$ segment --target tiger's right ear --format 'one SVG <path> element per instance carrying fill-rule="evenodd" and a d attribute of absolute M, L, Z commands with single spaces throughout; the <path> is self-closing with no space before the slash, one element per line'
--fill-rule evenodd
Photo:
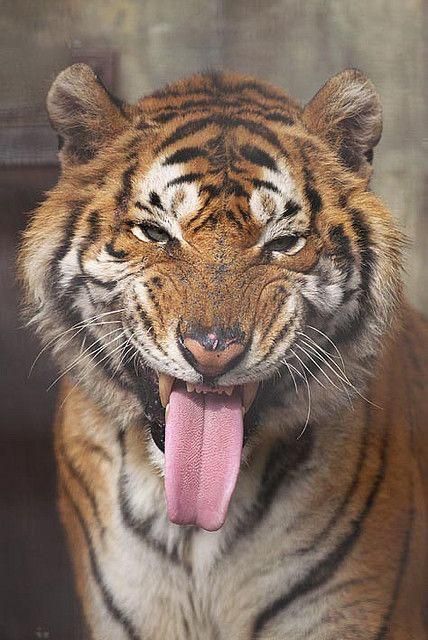
<path fill-rule="evenodd" d="M 79 63 L 71 66 L 60 73 L 51 86 L 47 99 L 47 109 L 52 126 L 58 134 L 60 141 L 60 158 L 63 163 L 83 164 L 95 156 L 100 147 L 124 130 L 129 123 L 120 105 L 108 92 L 89 66 Z"/>

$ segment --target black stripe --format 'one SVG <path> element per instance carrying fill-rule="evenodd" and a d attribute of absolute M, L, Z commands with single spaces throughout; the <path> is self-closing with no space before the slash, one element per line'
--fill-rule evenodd
<path fill-rule="evenodd" d="M 286 290 L 284 286 L 280 285 L 275 289 L 273 299 L 269 300 L 268 304 L 269 308 L 270 319 L 266 326 L 263 329 L 259 342 L 262 343 L 267 337 L 278 318 L 279 313 L 283 307 L 285 301 L 289 295 L 289 291 Z"/>
<path fill-rule="evenodd" d="M 141 321 L 146 331 L 149 335 L 156 347 L 161 353 L 167 357 L 168 355 L 163 347 L 159 344 L 154 326 L 151 319 L 147 313 L 143 308 L 139 300 L 135 296 L 134 301 Z"/>
<path fill-rule="evenodd" d="M 157 192 L 151 191 L 149 195 L 149 201 L 151 205 L 156 207 L 163 211 L 165 211 L 165 209 L 162 203 L 159 195 Z"/>
<path fill-rule="evenodd" d="M 276 89 L 254 81 L 244 81 L 230 86 L 222 84 L 222 90 L 225 92 L 233 93 L 237 95 L 244 91 L 255 91 L 265 99 L 277 101 L 278 103 L 282 103 L 286 97 L 284 93 Z"/>
<path fill-rule="evenodd" d="M 122 181 L 121 188 L 116 196 L 116 213 L 120 215 L 126 212 L 132 193 L 132 179 L 135 173 L 138 166 L 138 162 L 134 162 L 127 167 L 124 171 L 122 175 Z"/>
<path fill-rule="evenodd" d="M 310 458 L 313 448 L 312 430 L 308 428 L 300 439 L 292 441 L 277 441 L 272 448 L 265 464 L 260 485 L 256 499 L 250 509 L 244 514 L 227 540 L 222 553 L 230 553 L 243 538 L 252 534 L 256 527 L 260 526 L 270 509 L 280 488 L 284 488 L 291 483 L 296 471 L 304 465 Z"/>
<path fill-rule="evenodd" d="M 113 257 L 119 260 L 125 260 L 128 255 L 127 251 L 121 250 L 116 250 L 114 246 L 112 240 L 105 245 L 105 249 L 108 254 Z"/>
<path fill-rule="evenodd" d="M 285 206 L 284 210 L 279 218 L 280 219 L 285 219 L 290 218 L 297 214 L 301 209 L 301 205 L 296 202 L 292 199 L 288 200 Z"/>
<path fill-rule="evenodd" d="M 164 165 L 169 165 L 177 163 L 185 163 L 200 157 L 205 157 L 207 154 L 205 150 L 201 148 L 197 147 L 185 147 L 178 150 L 164 160 Z"/>
<path fill-rule="evenodd" d="M 248 211 L 246 211 L 238 202 L 237 204 L 237 208 L 241 215 L 244 220 L 244 221 L 248 221 L 251 217 Z"/>
<path fill-rule="evenodd" d="M 328 536 L 339 520 L 345 511 L 355 493 L 360 481 L 361 474 L 366 456 L 369 438 L 370 428 L 370 412 L 367 411 L 363 436 L 360 446 L 359 456 L 352 480 L 339 505 L 324 528 L 318 533 L 309 546 L 299 548 L 295 553 L 298 554 L 304 554 L 313 551 L 318 548 L 321 543 L 326 540 Z"/>
<path fill-rule="evenodd" d="M 63 442 L 61 442 L 59 446 L 59 451 L 62 458 L 68 471 L 86 496 L 90 504 L 96 521 L 100 530 L 101 537 L 103 537 L 105 533 L 105 527 L 101 519 L 97 501 L 95 495 L 91 490 L 85 478 L 79 469 L 76 468 L 66 450 Z"/>
<path fill-rule="evenodd" d="M 64 231 L 63 239 L 56 251 L 51 261 L 49 272 L 52 280 L 52 287 L 56 290 L 58 290 L 59 284 L 59 264 L 71 248 L 75 234 L 76 228 L 88 202 L 88 200 L 78 200 L 70 203 L 69 216 Z"/>
<path fill-rule="evenodd" d="M 156 152 L 158 152 L 186 137 L 194 134 L 211 125 L 216 125 L 225 129 L 241 127 L 265 140 L 280 151 L 284 155 L 288 155 L 284 149 L 278 137 L 273 131 L 263 124 L 248 119 L 233 117 L 229 117 L 217 114 L 193 120 L 180 126 L 161 143 Z"/>
<path fill-rule="evenodd" d="M 242 197 L 249 200 L 250 196 L 249 192 L 236 180 L 227 176 L 223 182 L 223 187 L 221 190 L 223 194 L 227 196 L 229 195 L 233 195 L 237 197 Z"/>
<path fill-rule="evenodd" d="M 349 281 L 353 274 L 354 260 L 350 239 L 345 233 L 343 224 L 333 226 L 329 231 L 329 237 L 335 248 L 334 256 L 337 260 L 341 268 L 344 272 L 346 274 L 345 283 Z"/>
<path fill-rule="evenodd" d="M 390 625 L 391 620 L 398 600 L 400 589 L 405 572 L 407 568 L 407 564 L 410 552 L 410 547 L 411 539 L 414 523 L 415 512 L 414 505 L 412 505 L 409 515 L 409 520 L 400 556 L 398 569 L 391 599 L 389 606 L 383 617 L 381 625 L 373 640 L 386 640 Z"/>
<path fill-rule="evenodd" d="M 274 113 L 270 113 L 265 116 L 266 119 L 275 122 L 279 122 L 288 126 L 291 126 L 295 124 L 295 119 L 294 121 L 292 117 L 286 116 L 282 113 L 278 112 Z"/>
<path fill-rule="evenodd" d="M 65 496 L 69 502 L 79 523 L 83 533 L 87 547 L 89 555 L 92 576 L 98 587 L 101 593 L 104 604 L 108 612 L 115 621 L 122 626 L 125 632 L 130 640 L 141 640 L 140 636 L 132 622 L 116 603 L 113 595 L 106 583 L 102 574 L 100 566 L 95 549 L 93 545 L 89 529 L 77 505 L 66 487 L 63 483 L 62 487 Z"/>
<path fill-rule="evenodd" d="M 212 229 L 217 226 L 219 222 L 219 218 L 218 213 L 219 212 L 215 211 L 210 214 L 205 216 L 199 224 L 193 228 L 193 233 L 195 233 L 199 231 L 206 226 Z"/>
<path fill-rule="evenodd" d="M 225 214 L 228 220 L 241 230 L 243 229 L 243 226 L 240 220 L 235 216 L 234 212 L 230 209 L 226 209 Z"/>
<path fill-rule="evenodd" d="M 173 144 L 204 129 L 212 124 L 216 124 L 214 117 L 204 117 L 203 118 L 199 118 L 186 123 L 180 126 L 163 141 L 158 147 L 156 151 L 158 153 Z"/>
<path fill-rule="evenodd" d="M 317 214 L 321 211 L 322 205 L 322 199 L 320 194 L 318 191 L 311 183 L 307 182 L 305 188 L 305 195 L 308 202 L 309 202 L 311 214 L 311 223 L 313 226 Z"/>
<path fill-rule="evenodd" d="M 256 616 L 253 626 L 253 636 L 255 640 L 265 628 L 278 614 L 282 614 L 294 601 L 326 583 L 336 572 L 340 566 L 353 549 L 362 532 L 364 523 L 374 504 L 385 475 L 386 467 L 388 443 L 388 429 L 385 427 L 382 445 L 381 459 L 370 491 L 363 508 L 358 516 L 351 521 L 350 531 L 343 537 L 333 550 L 329 553 L 286 593 L 275 600 L 265 608 Z"/>
<path fill-rule="evenodd" d="M 279 344 L 284 337 L 289 332 L 290 328 L 293 324 L 294 317 L 288 320 L 283 324 L 280 330 L 276 335 L 272 341 L 272 343 L 267 351 L 260 360 L 256 362 L 253 366 L 257 366 L 261 362 L 268 359 L 273 352 L 279 345 Z"/>
<path fill-rule="evenodd" d="M 359 286 L 360 296 L 358 309 L 353 317 L 337 328 L 332 338 L 336 341 L 344 344 L 350 340 L 354 341 L 364 326 L 364 322 L 367 317 L 372 311 L 370 287 L 376 261 L 374 251 L 371 245 L 371 236 L 369 228 L 364 219 L 362 212 L 356 209 L 350 211 L 353 230 L 357 237 L 357 243 L 360 253 L 360 279 L 361 281 Z"/>
<path fill-rule="evenodd" d="M 192 570 L 190 565 L 180 559 L 177 548 L 174 546 L 171 551 L 168 550 L 167 545 L 152 533 L 152 526 L 156 518 L 156 514 L 152 514 L 143 520 L 138 518 L 132 513 L 127 500 L 126 489 L 127 477 L 125 468 L 126 460 L 125 433 L 120 431 L 119 438 L 119 442 L 121 450 L 121 466 L 118 489 L 119 503 L 122 520 L 126 527 L 133 531 L 150 549 L 158 554 L 166 560 L 171 562 L 176 565 L 182 567 L 189 575 Z"/>
<path fill-rule="evenodd" d="M 187 183 L 192 183 L 197 180 L 200 180 L 204 175 L 203 173 L 197 172 L 191 172 L 191 173 L 179 176 L 174 179 L 173 179 L 166 184 L 166 187 L 170 187 L 176 185 Z"/>
<path fill-rule="evenodd" d="M 283 147 L 277 135 L 270 129 L 266 126 L 260 123 L 250 120 L 240 119 L 236 118 L 234 119 L 230 119 L 230 126 L 241 126 L 247 130 L 251 133 L 257 135 L 263 139 L 264 139 L 274 147 L 278 149 L 284 156 L 288 156 L 288 154 Z"/>
<path fill-rule="evenodd" d="M 148 207 L 139 201 L 137 201 L 136 200 L 135 205 L 139 210 L 144 211 L 145 211 L 150 214 L 153 214 L 153 211 Z"/>
<path fill-rule="evenodd" d="M 357 242 L 360 250 L 361 262 L 361 267 L 360 271 L 361 275 L 361 287 L 364 293 L 365 298 L 369 297 L 370 284 L 375 264 L 375 255 L 371 245 L 371 235 L 369 227 L 366 223 L 362 212 L 356 209 L 351 209 L 350 211 L 353 229 L 357 236 Z"/>
<path fill-rule="evenodd" d="M 255 178 L 252 181 L 254 187 L 259 189 L 262 188 L 268 189 L 276 193 L 281 194 L 280 190 L 276 187 L 276 185 L 269 181 L 262 180 Z"/>
<path fill-rule="evenodd" d="M 240 147 L 240 152 L 243 158 L 255 165 L 263 167 L 274 171 L 278 170 L 276 161 L 266 152 L 258 147 L 251 145 L 247 144 Z"/>
<path fill-rule="evenodd" d="M 108 291 L 112 291 L 118 284 L 119 280 L 103 281 L 94 276 L 89 274 L 83 273 L 77 275 L 73 277 L 69 284 L 67 288 L 67 295 L 75 295 L 82 287 L 86 287 L 88 283 L 89 283 L 102 288 Z M 122 279 L 129 276 L 124 276 Z"/>

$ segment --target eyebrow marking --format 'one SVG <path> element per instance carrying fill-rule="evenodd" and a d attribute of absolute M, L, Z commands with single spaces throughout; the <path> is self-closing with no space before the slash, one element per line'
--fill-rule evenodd
<path fill-rule="evenodd" d="M 160 199 L 160 197 L 156 192 L 152 191 L 151 191 L 149 195 L 149 200 L 152 205 L 164 211 L 165 210 Z"/>
<path fill-rule="evenodd" d="M 294 201 L 294 200 L 291 199 L 286 202 L 284 210 L 280 217 L 283 218 L 288 218 L 293 216 L 297 214 L 301 209 L 301 205 Z"/>
<path fill-rule="evenodd" d="M 281 193 L 277 186 L 273 183 L 270 181 L 262 180 L 255 178 L 252 181 L 254 187 L 259 188 L 257 189 L 264 188 L 274 192 L 275 193 L 279 194 Z"/>
<path fill-rule="evenodd" d="M 139 210 L 145 211 L 149 213 L 152 213 L 152 210 L 148 207 L 140 202 L 141 201 L 137 201 L 136 200 L 135 205 Z"/>

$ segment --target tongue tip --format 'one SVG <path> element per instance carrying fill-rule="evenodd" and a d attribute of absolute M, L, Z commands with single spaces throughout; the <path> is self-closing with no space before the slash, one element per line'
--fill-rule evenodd
<path fill-rule="evenodd" d="M 192 525 L 210 532 L 218 531 L 224 524 L 226 517 L 226 513 L 215 513 L 211 512 L 207 513 L 199 513 L 191 515 L 186 514 L 179 510 L 173 509 L 168 505 L 167 509 L 169 521 L 174 524 L 183 526 L 184 525 Z"/>

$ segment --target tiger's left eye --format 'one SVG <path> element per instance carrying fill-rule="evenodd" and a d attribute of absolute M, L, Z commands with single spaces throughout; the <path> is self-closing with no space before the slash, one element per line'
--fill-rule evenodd
<path fill-rule="evenodd" d="M 267 243 L 265 246 L 269 251 L 274 251 L 283 253 L 287 255 L 295 255 L 306 245 L 307 239 L 304 237 L 296 235 L 290 235 L 277 238 Z"/>
<path fill-rule="evenodd" d="M 143 224 L 139 224 L 131 227 L 132 233 L 140 240 L 147 242 L 152 242 L 160 244 L 165 244 L 171 240 L 171 236 L 163 229 L 155 225 Z"/>

